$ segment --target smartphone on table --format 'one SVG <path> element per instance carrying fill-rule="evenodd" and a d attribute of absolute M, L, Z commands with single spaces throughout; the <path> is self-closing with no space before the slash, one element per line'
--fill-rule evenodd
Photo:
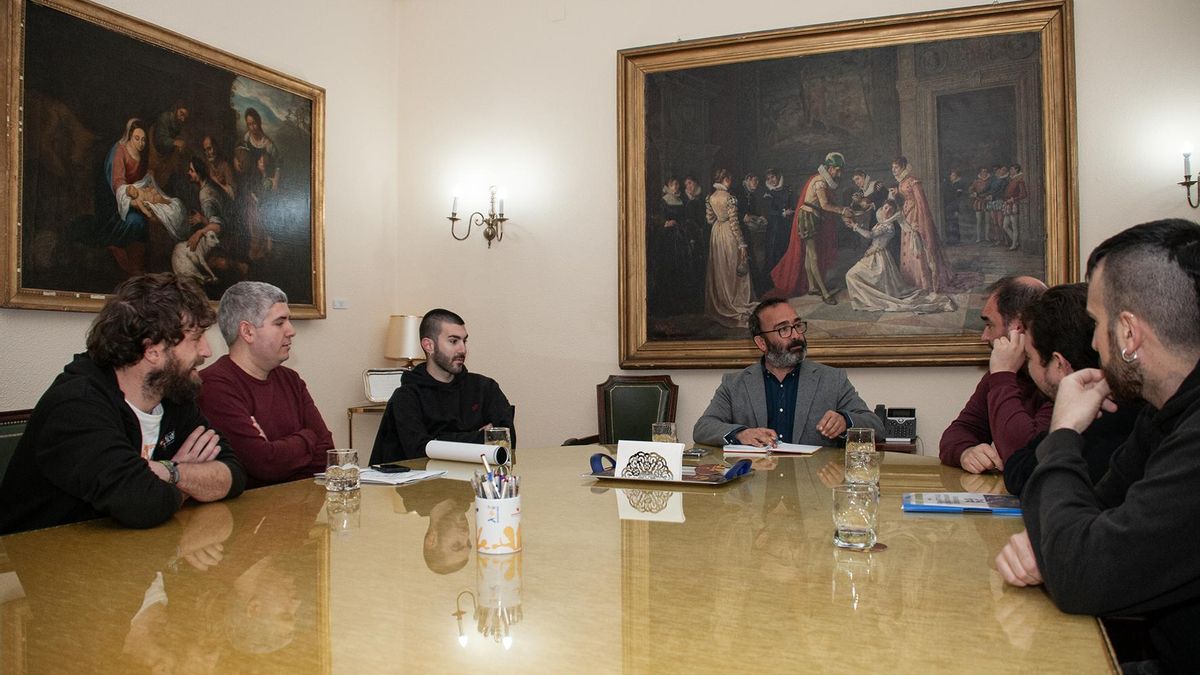
<path fill-rule="evenodd" d="M 401 473 L 411 471 L 410 467 L 397 464 L 373 464 L 369 467 L 382 473 Z"/>

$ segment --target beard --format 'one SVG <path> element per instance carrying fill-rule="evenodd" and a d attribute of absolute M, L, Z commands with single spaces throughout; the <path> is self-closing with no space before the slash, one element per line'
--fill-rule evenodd
<path fill-rule="evenodd" d="M 465 356 L 463 361 L 456 363 L 451 355 L 442 352 L 436 348 L 432 355 L 432 359 L 436 365 L 446 372 L 455 375 L 459 374 L 464 369 L 465 363 Z"/>
<path fill-rule="evenodd" d="M 1108 330 L 1109 352 L 1107 359 L 1102 359 L 1101 369 L 1110 388 L 1112 397 L 1119 401 L 1136 401 L 1142 397 L 1144 379 L 1136 361 L 1127 363 L 1122 357 L 1118 348 L 1115 332 L 1111 326 Z"/>
<path fill-rule="evenodd" d="M 765 359 L 770 366 L 777 368 L 792 368 L 800 364 L 806 356 L 807 346 L 806 338 L 800 337 L 794 337 L 782 346 L 778 346 L 773 343 L 770 344 Z M 793 351 L 794 347 L 799 347 L 799 351 Z"/>
<path fill-rule="evenodd" d="M 192 378 L 192 369 L 204 363 L 202 358 L 185 368 L 181 364 L 174 351 L 170 349 L 163 368 L 153 372 L 147 376 L 144 387 L 147 392 L 153 394 L 162 399 L 167 399 L 180 404 L 187 404 L 193 402 L 197 399 L 200 389 L 200 383 Z"/>

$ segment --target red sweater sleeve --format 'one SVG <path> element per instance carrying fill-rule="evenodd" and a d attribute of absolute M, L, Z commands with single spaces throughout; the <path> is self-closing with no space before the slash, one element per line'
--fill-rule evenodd
<path fill-rule="evenodd" d="M 1011 455 L 1025 446 L 1037 435 L 1048 430 L 1054 405 L 1030 382 L 1023 381 L 1015 372 L 997 372 L 984 377 L 990 384 L 987 399 L 988 417 L 990 421 L 992 441 L 1002 460 L 1007 460 Z"/>
<path fill-rule="evenodd" d="M 939 449 L 939 456 L 943 464 L 960 468 L 961 456 L 965 450 L 981 443 L 992 442 L 988 413 L 989 376 L 985 374 L 957 418 L 945 430 L 940 440 Z"/>

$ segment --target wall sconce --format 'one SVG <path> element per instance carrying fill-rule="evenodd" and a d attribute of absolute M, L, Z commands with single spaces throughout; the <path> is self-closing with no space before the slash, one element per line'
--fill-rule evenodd
<path fill-rule="evenodd" d="M 1185 143 L 1182 153 L 1184 160 L 1184 180 L 1178 183 L 1185 188 L 1188 203 L 1192 208 L 1196 208 L 1200 207 L 1200 189 L 1197 190 L 1197 201 L 1193 204 L 1192 195 L 1192 187 L 1196 185 L 1199 181 L 1192 179 L 1191 173 L 1190 160 L 1192 152 L 1192 147 L 1190 143 Z"/>
<path fill-rule="evenodd" d="M 490 189 L 490 203 L 489 212 L 487 216 L 477 211 L 471 214 L 467 221 L 468 225 L 466 233 L 463 237 L 458 237 L 455 231 L 456 223 L 461 219 L 457 217 L 458 197 L 454 195 L 451 213 L 448 219 L 451 223 L 451 232 L 454 239 L 461 241 L 467 240 L 472 230 L 470 226 L 478 226 L 483 227 L 483 234 L 489 249 L 493 240 L 498 241 L 502 240 L 503 234 L 503 224 L 508 219 L 504 217 L 504 198 L 499 198 L 499 208 L 497 212 L 497 187 L 493 185 Z"/>

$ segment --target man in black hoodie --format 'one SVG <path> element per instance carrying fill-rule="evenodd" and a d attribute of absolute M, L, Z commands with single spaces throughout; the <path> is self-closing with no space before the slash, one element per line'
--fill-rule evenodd
<path fill-rule="evenodd" d="M 482 375 L 467 372 L 465 365 L 468 335 L 462 317 L 448 310 L 435 308 L 424 316 L 420 328 L 421 344 L 428 360 L 404 375 L 402 385 L 396 389 L 389 401 L 375 441 L 371 457 L 371 464 L 426 457 L 426 446 L 431 439 L 482 444 L 485 430 L 492 427 L 508 427 L 515 448 L 514 410 L 495 381 Z"/>
<path fill-rule="evenodd" d="M 0 486 L 0 535 L 108 516 L 128 527 L 149 528 L 167 521 L 188 498 L 212 502 L 242 493 L 246 475 L 228 445 L 209 427 L 195 402 L 200 383 L 196 369 L 211 353 L 204 333 L 216 317 L 202 290 L 193 282 L 167 274 L 148 274 L 124 281 L 98 314 L 87 335 L 87 352 L 77 355 L 37 403 Z"/>
<path fill-rule="evenodd" d="M 1070 613 L 1144 617 L 1160 672 L 1200 673 L 1200 540 L 1193 535 L 1200 518 L 1200 326 L 1200 224 L 1176 219 L 1137 225 L 1104 241 L 1089 257 L 1087 311 L 1096 321 L 1092 344 L 1100 355 L 1100 369 L 1084 369 L 1061 379 L 1047 438 L 1036 449 L 1038 464 L 1021 496 L 1026 531 L 1013 536 L 995 561 L 1006 582 L 1019 586 L 1043 584 L 1059 608 Z M 1112 399 L 1129 400 L 1141 397 L 1146 402 L 1128 439 L 1114 452 L 1108 473 L 1093 485 L 1084 454 L 1084 435 L 1102 411 L 1113 412 Z"/>

